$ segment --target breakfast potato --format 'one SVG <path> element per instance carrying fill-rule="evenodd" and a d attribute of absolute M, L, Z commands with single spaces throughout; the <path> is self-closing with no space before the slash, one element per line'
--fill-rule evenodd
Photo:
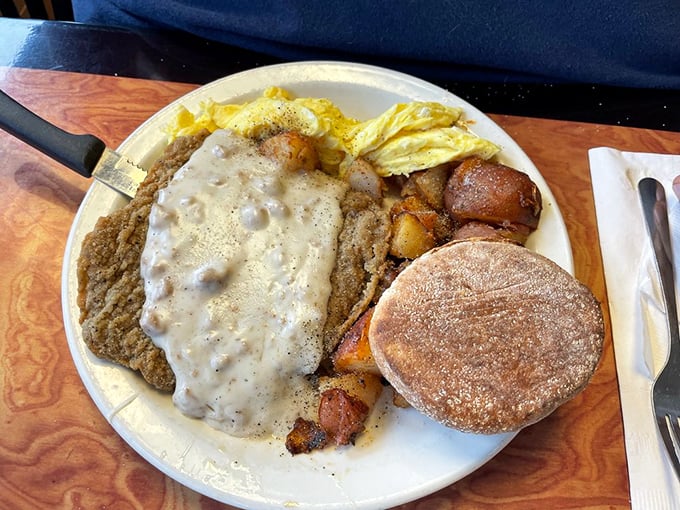
<path fill-rule="evenodd" d="M 348 165 L 345 178 L 352 189 L 366 193 L 377 200 L 381 200 L 386 186 L 381 176 L 379 176 L 371 164 L 362 158 L 358 158 Z"/>
<path fill-rule="evenodd" d="M 393 219 L 392 228 L 393 229 L 389 253 L 395 257 L 409 259 L 414 259 L 436 246 L 436 242 L 434 234 L 422 223 L 416 215 L 410 212 L 405 211 L 400 213 Z"/>
<path fill-rule="evenodd" d="M 450 175 L 451 169 L 449 164 L 444 164 L 419 172 L 414 173 L 409 179 L 413 181 L 416 192 L 433 208 L 438 211 L 444 210 L 444 201 L 443 196 L 447 181 Z"/>
<path fill-rule="evenodd" d="M 430 205 L 420 198 L 416 196 L 409 196 L 394 203 L 390 210 L 390 216 L 393 219 L 403 213 L 409 213 L 417 217 L 417 218 L 429 232 L 433 232 L 437 222 L 438 213 Z"/>
<path fill-rule="evenodd" d="M 524 226 L 531 232 L 536 229 L 542 208 L 541 194 L 538 188 L 528 175 L 510 167 L 476 158 L 469 158 L 456 167 L 447 182 L 444 194 L 444 204 L 452 219 L 461 225 L 471 221 L 478 221 L 507 228 L 516 225 Z"/>
<path fill-rule="evenodd" d="M 287 171 L 294 172 L 311 172 L 320 168 L 321 165 L 318 154 L 310 138 L 293 131 L 287 131 L 267 138 L 259 144 L 259 151 L 265 156 L 282 164 Z"/>
<path fill-rule="evenodd" d="M 380 376 L 367 373 L 348 373 L 334 377 L 321 377 L 319 383 L 320 399 L 318 415 L 319 419 L 319 424 L 333 442 L 337 445 L 353 444 L 356 436 L 365 430 L 364 424 L 382 391 L 382 385 Z"/>
<path fill-rule="evenodd" d="M 338 347 L 332 357 L 333 366 L 336 371 L 340 373 L 353 372 L 366 372 L 379 375 L 381 374 L 373 358 L 368 339 L 368 329 L 370 325 L 370 319 L 373 312 L 373 308 L 369 308 L 354 324 L 344 335 Z"/>
<path fill-rule="evenodd" d="M 319 408 L 319 424 L 326 434 L 328 439 L 332 441 L 338 446 L 354 444 L 356 437 L 365 430 L 365 421 L 370 411 L 368 407 L 359 399 L 339 388 L 332 388 L 321 393 Z"/>
<path fill-rule="evenodd" d="M 448 175 L 448 170 L 444 165 L 418 173 L 418 177 L 414 175 L 403 185 L 407 186 L 412 183 L 410 194 L 399 200 L 392 205 L 390 212 L 393 221 L 400 213 L 407 212 L 416 216 L 423 225 L 434 237 L 436 246 L 451 240 L 455 231 L 455 224 L 448 213 L 443 207 L 443 193 Z M 439 209 L 433 204 L 442 204 Z M 421 193 L 421 189 L 426 190 Z"/>
<path fill-rule="evenodd" d="M 331 389 L 340 389 L 357 398 L 363 402 L 371 410 L 381 394 L 383 388 L 380 375 L 369 373 L 352 372 L 333 376 L 325 376 L 319 378 L 319 391 L 322 393 Z"/>
<path fill-rule="evenodd" d="M 325 430 L 315 421 L 303 419 L 302 417 L 298 417 L 294 422 L 292 430 L 287 434 L 285 442 L 286 449 L 293 455 L 304 453 L 309 453 L 316 449 L 324 449 L 328 444 L 328 436 Z"/>
<path fill-rule="evenodd" d="M 457 241 L 467 239 L 480 239 L 496 241 L 512 241 L 524 245 L 530 232 L 527 227 L 520 225 L 509 225 L 508 228 L 498 227 L 486 223 L 475 221 L 471 221 L 456 230 L 452 239 Z"/>
<path fill-rule="evenodd" d="M 391 255 L 399 258 L 414 259 L 440 243 L 439 235 L 442 231 L 441 227 L 444 223 L 442 215 L 432 208 L 427 202 L 415 195 L 411 195 L 394 203 L 390 210 L 393 228 L 390 251 Z"/>
<path fill-rule="evenodd" d="M 354 443 L 355 438 L 365 429 L 365 422 L 382 392 L 383 386 L 379 375 L 367 373 L 349 373 L 336 376 L 323 376 L 319 378 L 319 391 L 318 422 L 298 417 L 286 437 L 285 446 L 291 454 L 309 453 L 313 450 L 326 448 L 329 444 L 344 445 Z"/>

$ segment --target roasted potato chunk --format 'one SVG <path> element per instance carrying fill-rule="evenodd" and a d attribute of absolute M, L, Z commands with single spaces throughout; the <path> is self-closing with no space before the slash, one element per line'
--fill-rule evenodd
<path fill-rule="evenodd" d="M 351 188 L 357 191 L 364 192 L 373 198 L 378 201 L 382 199 L 386 187 L 382 177 L 378 175 L 370 163 L 360 158 L 353 161 L 347 168 L 346 179 Z"/>
<path fill-rule="evenodd" d="M 424 199 L 435 210 L 440 211 L 444 209 L 444 202 L 443 198 L 445 187 L 451 171 L 449 164 L 444 164 L 419 172 L 414 173 L 411 178 L 414 182 L 418 195 Z"/>
<path fill-rule="evenodd" d="M 389 253 L 395 257 L 409 259 L 414 259 L 435 247 L 437 243 L 433 234 L 413 213 L 407 212 L 402 212 L 394 218 L 392 226 L 393 230 Z"/>
<path fill-rule="evenodd" d="M 517 170 L 501 164 L 490 162 L 477 158 L 471 158 L 462 162 L 452 173 L 447 183 L 444 193 L 444 204 L 452 219 L 461 225 L 471 221 L 478 221 L 510 229 L 514 225 L 523 225 L 531 231 L 536 230 L 542 208 L 541 194 L 535 183 L 525 174 Z"/>
<path fill-rule="evenodd" d="M 294 423 L 293 429 L 289 433 L 286 438 L 285 444 L 288 451 L 294 455 L 302 453 L 309 453 L 315 449 L 324 449 L 328 442 L 328 436 L 322 427 L 318 423 L 298 417 Z"/>
<path fill-rule="evenodd" d="M 319 389 L 321 393 L 321 398 L 319 406 L 319 423 L 329 437 L 329 441 L 333 441 L 337 445 L 353 444 L 357 435 L 363 431 L 365 427 L 364 423 L 374 406 L 382 391 L 382 386 L 380 376 L 368 373 L 349 373 L 334 377 L 321 377 L 319 383 Z"/>
<path fill-rule="evenodd" d="M 291 172 L 310 172 L 320 168 L 320 161 L 316 150 L 310 138 L 295 132 L 290 131 L 278 134 L 264 140 L 258 147 L 260 152 L 265 156 L 282 164 L 283 168 Z"/>
<path fill-rule="evenodd" d="M 365 403 L 371 410 L 381 394 L 383 388 L 380 375 L 369 373 L 352 372 L 331 377 L 321 377 L 319 380 L 319 390 L 323 392 L 333 388 L 338 388 L 343 390 Z"/>
<path fill-rule="evenodd" d="M 493 241 L 512 241 L 520 244 L 524 244 L 529 234 L 527 227 L 520 226 L 511 226 L 507 228 L 497 227 L 483 222 L 472 221 L 464 225 L 457 230 L 453 236 L 453 240 L 476 239 L 481 239 Z"/>
<path fill-rule="evenodd" d="M 390 213 L 393 223 L 398 215 L 402 213 L 409 213 L 415 216 L 423 225 L 428 232 L 434 236 L 435 245 L 443 244 L 451 239 L 455 230 L 455 225 L 453 221 L 445 210 L 436 210 L 429 202 L 417 195 L 411 195 L 394 203 L 390 209 Z M 443 205 L 443 199 L 441 196 L 440 201 Z M 430 171 L 420 172 L 425 173 Z"/>
<path fill-rule="evenodd" d="M 333 366 L 336 371 L 340 373 L 349 372 L 365 372 L 380 375 L 380 371 L 375 363 L 370 347 L 368 339 L 368 329 L 370 324 L 370 320 L 374 308 L 370 308 L 360 316 L 360 317 L 342 338 L 341 342 L 332 357 Z"/>
<path fill-rule="evenodd" d="M 406 198 L 398 201 L 393 204 L 390 210 L 390 215 L 393 219 L 404 212 L 409 213 L 417 217 L 418 219 L 428 231 L 433 232 L 437 223 L 438 213 L 428 204 L 417 196 L 410 196 Z"/>
<path fill-rule="evenodd" d="M 339 388 L 332 388 L 322 393 L 319 408 L 319 423 L 330 439 L 334 441 L 336 445 L 342 445 L 353 444 L 357 435 L 365 430 L 364 422 L 369 413 L 369 409 L 364 402 Z"/>

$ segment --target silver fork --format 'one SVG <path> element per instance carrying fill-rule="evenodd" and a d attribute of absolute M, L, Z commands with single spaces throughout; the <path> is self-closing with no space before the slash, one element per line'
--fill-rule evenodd
<path fill-rule="evenodd" d="M 676 299 L 672 253 L 665 191 L 663 186 L 654 178 L 644 178 L 638 183 L 638 188 L 648 232 L 651 240 L 660 277 L 661 287 L 665 305 L 669 334 L 669 354 L 666 364 L 654 382 L 652 396 L 656 421 L 670 460 L 680 480 L 680 335 Z"/>

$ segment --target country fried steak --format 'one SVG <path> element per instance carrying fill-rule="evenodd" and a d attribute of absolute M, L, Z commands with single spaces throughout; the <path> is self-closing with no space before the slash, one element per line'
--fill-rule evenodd
<path fill-rule="evenodd" d="M 143 281 L 140 274 L 140 261 L 146 238 L 149 213 L 159 190 L 166 186 L 177 170 L 186 163 L 191 155 L 203 142 L 209 133 L 205 131 L 197 135 L 179 138 L 166 148 L 160 159 L 153 165 L 134 199 L 121 209 L 99 219 L 93 231 L 85 237 L 78 263 L 78 301 L 84 341 L 95 355 L 140 372 L 144 379 L 159 390 L 173 391 L 175 383 L 175 377 L 161 349 L 157 347 L 141 328 L 139 321 L 145 298 Z M 353 322 L 367 307 L 372 300 L 386 266 L 386 259 L 389 246 L 390 216 L 367 194 L 356 191 L 348 191 L 341 205 L 344 221 L 338 240 L 337 261 L 331 276 L 332 289 L 328 307 L 328 315 L 324 328 L 324 347 L 326 354 L 330 353 Z"/>
<path fill-rule="evenodd" d="M 140 257 L 145 245 L 149 214 L 158 190 L 164 187 L 176 172 L 202 143 L 209 133 L 205 131 L 195 136 L 180 138 L 166 148 L 161 158 L 152 166 L 134 198 L 125 207 L 99 219 L 93 230 L 84 239 L 77 267 L 79 295 L 78 301 L 83 338 L 89 349 L 97 356 L 139 371 L 146 381 L 158 389 L 171 391 L 175 383 L 175 377 L 166 360 L 164 354 L 141 329 L 139 321 L 143 304 L 145 300 L 143 282 L 140 275 Z"/>

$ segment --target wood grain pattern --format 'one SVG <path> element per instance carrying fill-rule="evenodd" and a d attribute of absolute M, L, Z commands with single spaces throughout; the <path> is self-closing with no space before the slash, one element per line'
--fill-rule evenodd
<path fill-rule="evenodd" d="M 68 170 L 0 131 L 0 232 L 2 285 L 0 289 L 0 494 L 0 509 L 69 508 L 160 509 L 229 509 L 172 481 L 146 462 L 121 440 L 95 407 L 77 374 L 68 349 L 62 323 L 60 293 L 61 261 L 70 224 L 89 182 Z M 487 464 L 458 483 L 400 509 L 554 508 L 559 507 L 630 508 L 622 425 L 611 335 L 608 327 L 605 354 L 600 367 L 588 389 L 545 420 L 521 432 L 512 443 Z M 516 139 L 544 174 L 564 215 L 573 247 L 577 277 L 592 288 L 607 312 L 606 295 L 588 167 L 587 148 L 604 144 L 628 150 L 679 153 L 680 134 L 654 131 L 494 115 L 494 119 Z M 0 69 L 0 87 L 37 113 L 70 131 L 93 133 L 115 147 L 142 122 L 161 107 L 196 87 L 190 85 L 46 71 Z"/>

